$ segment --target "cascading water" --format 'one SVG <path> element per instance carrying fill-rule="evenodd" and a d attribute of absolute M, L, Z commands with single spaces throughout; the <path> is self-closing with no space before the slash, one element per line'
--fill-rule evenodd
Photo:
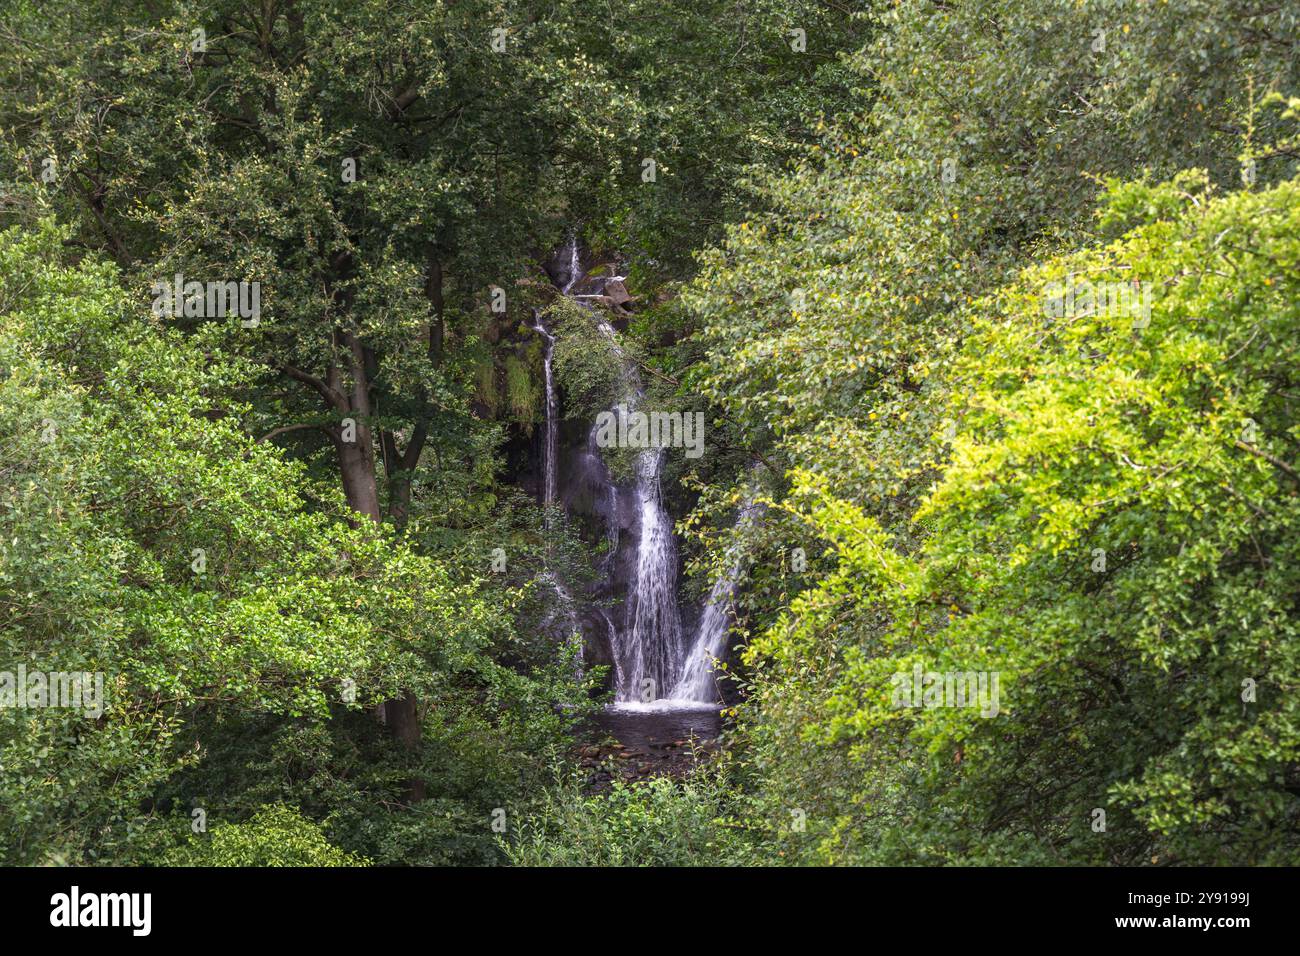
<path fill-rule="evenodd" d="M 551 510 L 555 504 L 557 495 L 558 413 L 558 402 L 553 379 L 552 356 L 555 338 L 545 327 L 538 312 L 534 308 L 532 327 L 545 339 L 544 364 L 546 415 L 543 451 L 543 505 L 546 512 L 546 520 L 549 525 Z"/>
<path fill-rule="evenodd" d="M 677 594 L 678 556 L 673 523 L 663 503 L 661 481 L 665 452 L 660 448 L 647 448 L 637 455 L 634 466 L 634 487 L 624 495 L 602 460 L 593 425 L 585 450 L 577 456 L 575 468 L 594 492 L 595 506 L 605 519 L 610 549 L 602 569 L 612 579 L 623 555 L 619 548 L 634 548 L 627 557 L 630 573 L 621 624 L 603 608 L 596 609 L 608 632 L 615 677 L 615 710 L 716 710 L 718 698 L 712 663 L 725 653 L 731 600 L 742 572 L 737 551 L 728 549 L 726 571 L 712 588 L 693 639 L 684 634 Z M 543 503 L 549 509 L 559 503 L 557 470 L 558 402 L 552 376 L 551 357 L 555 339 L 535 311 L 532 327 L 545 338 L 546 422 L 543 462 Z M 627 414 L 645 399 L 638 366 L 620 345 L 615 329 L 599 318 L 595 323 L 622 364 L 623 399 L 615 414 Z M 568 261 L 551 271 L 560 292 L 582 305 L 599 298 L 610 280 L 592 280 L 596 292 L 572 294 L 583 278 L 576 236 L 570 238 L 562 253 Z M 751 521 L 755 509 L 749 504 L 742 510 L 741 523 Z M 630 529 L 626 538 L 619 534 L 620 526 Z M 633 509 L 625 516 L 622 505 Z"/>
<path fill-rule="evenodd" d="M 531 327 L 541 335 L 545 342 L 544 358 L 545 408 L 546 416 L 544 428 L 542 461 L 543 465 L 542 497 L 543 501 L 544 527 L 550 530 L 557 499 L 558 477 L 558 399 L 554 383 L 552 361 L 555 338 L 546 328 L 538 311 L 533 309 Z M 549 567 L 542 573 L 542 579 L 553 591 L 568 634 L 573 636 L 576 643 L 575 668 L 578 675 L 582 673 L 583 645 L 573 597 Z M 556 613 L 553 609 L 542 623 L 544 628 L 554 626 Z"/>
<path fill-rule="evenodd" d="M 568 256 L 568 268 L 567 277 L 560 287 L 561 294 L 568 295 L 570 291 L 582 276 L 577 238 L 575 234 L 570 236 L 567 246 Z"/>
<path fill-rule="evenodd" d="M 695 641 L 686 655 L 681 676 L 671 695 L 675 699 L 711 702 L 717 700 L 717 692 L 714 662 L 722 657 L 726 649 L 732 600 L 743 570 L 739 540 L 728 548 L 724 558 L 724 571 L 712 587 L 699 622 Z M 737 523 L 737 533 L 741 535 L 752 525 L 761 509 L 752 496 L 742 508 Z"/>
<path fill-rule="evenodd" d="M 676 586 L 677 554 L 672 521 L 663 506 L 659 479 L 664 453 L 662 449 L 647 449 L 638 456 L 636 464 L 636 491 L 640 529 L 635 577 L 628 605 L 630 627 L 626 628 L 621 656 L 624 681 L 616 689 L 615 702 L 652 702 L 669 696 L 667 691 L 676 685 L 684 652 Z"/>
<path fill-rule="evenodd" d="M 614 649 L 616 669 L 615 703 L 650 703 L 666 697 L 665 691 L 675 686 L 684 652 L 680 615 L 676 593 L 677 553 L 672 521 L 663 506 L 660 482 L 664 451 L 653 447 L 638 454 L 635 466 L 638 532 L 634 579 L 631 583 L 622 637 Z M 609 323 L 600 320 L 598 327 L 624 365 L 623 376 L 627 400 L 618 410 L 620 414 L 631 410 L 645 397 L 636 364 L 628 359 Z"/>
<path fill-rule="evenodd" d="M 540 580 L 550 588 L 555 596 L 555 604 L 541 621 L 541 626 L 544 633 L 549 632 L 564 640 L 572 640 L 575 648 L 574 667 L 575 677 L 581 678 L 583 671 L 583 642 L 581 638 L 581 629 L 576 611 L 577 605 L 573 597 L 550 569 L 545 569 L 540 576 Z"/>

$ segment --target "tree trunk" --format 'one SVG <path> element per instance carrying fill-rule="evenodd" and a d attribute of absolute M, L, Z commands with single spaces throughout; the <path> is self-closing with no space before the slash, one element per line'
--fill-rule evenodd
<path fill-rule="evenodd" d="M 443 356 L 445 333 L 445 305 L 443 293 L 443 271 L 437 248 L 429 250 L 427 271 L 424 291 L 434 310 L 434 319 L 428 332 L 428 356 L 434 365 L 440 364 Z"/>
<path fill-rule="evenodd" d="M 428 408 L 418 419 L 404 450 L 399 450 L 393 432 L 382 431 L 380 436 L 388 487 L 388 516 L 399 529 L 405 525 L 410 510 L 412 477 L 418 465 L 429 430 Z M 424 292 L 433 309 L 433 316 L 426 330 L 426 348 L 429 361 L 436 368 L 443 360 L 445 336 L 445 308 L 443 292 L 443 269 L 435 246 L 428 253 Z M 417 395 L 419 402 L 426 403 L 427 397 L 422 388 Z"/>
<path fill-rule="evenodd" d="M 337 325 L 332 333 L 332 357 L 322 378 L 288 363 L 278 366 L 281 373 L 315 391 L 342 421 L 328 430 L 335 444 L 343 487 L 349 508 L 377 524 L 382 520 L 374 448 L 372 390 L 372 370 L 377 367 L 376 361 L 356 333 Z M 402 746 L 410 751 L 418 748 L 421 738 L 417 701 L 413 694 L 406 692 L 400 698 L 384 702 L 376 708 L 376 717 L 388 727 Z M 407 476 L 418 459 L 428 427 L 422 423 L 416 431 L 401 464 L 413 459 L 404 471 Z M 406 783 L 407 799 L 414 802 L 425 799 L 426 784 L 413 778 Z M 350 265 L 350 255 L 345 252 L 334 255 L 331 268 L 341 276 Z M 384 433 L 380 436 L 385 446 L 386 463 L 392 468 L 392 460 L 387 457 L 392 435 Z M 343 359 L 350 377 L 350 391 L 344 381 L 338 358 Z M 348 295 L 339 295 L 340 312 L 346 313 L 350 304 Z M 407 477 L 407 489 L 401 498 L 409 502 L 409 481 Z"/>
<path fill-rule="evenodd" d="M 381 513 L 369 430 L 357 423 L 355 441 L 344 441 L 342 428 L 336 431 L 334 437 L 345 496 L 351 509 L 377 522 L 381 519 Z"/>
<path fill-rule="evenodd" d="M 408 692 L 401 697 L 386 702 L 380 706 L 380 718 L 404 749 L 413 750 L 418 748 L 421 738 L 421 731 L 418 710 L 418 703 L 414 695 Z M 413 803 L 424 800 L 427 795 L 427 785 L 422 779 L 411 778 L 405 781 L 406 792 L 405 796 L 408 802 Z"/>
<path fill-rule="evenodd" d="M 389 479 L 388 486 L 388 515 L 396 527 L 401 528 L 405 526 L 409 514 L 411 494 L 411 480 L 407 471 Z"/>
<path fill-rule="evenodd" d="M 378 522 L 382 517 L 378 497 L 378 485 L 374 452 L 374 441 L 370 423 L 372 412 L 370 393 L 371 381 L 365 348 L 358 337 L 344 330 L 341 334 L 342 343 L 347 347 L 352 388 L 347 401 L 348 414 L 354 425 L 354 441 L 344 441 L 345 432 L 341 431 L 337 445 L 345 493 L 352 508 Z"/>

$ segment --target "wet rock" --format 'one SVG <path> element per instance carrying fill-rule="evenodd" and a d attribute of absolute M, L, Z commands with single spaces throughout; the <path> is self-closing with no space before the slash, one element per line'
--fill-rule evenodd
<path fill-rule="evenodd" d="M 628 292 L 623 282 L 617 278 L 611 278 L 604 283 L 603 293 L 613 307 L 621 307 L 634 300 Z"/>

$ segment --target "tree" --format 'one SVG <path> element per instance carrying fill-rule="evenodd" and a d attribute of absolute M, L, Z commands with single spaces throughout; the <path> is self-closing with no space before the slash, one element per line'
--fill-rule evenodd
<path fill-rule="evenodd" d="M 831 123 L 796 171 L 764 179 L 765 205 L 702 257 L 702 273 L 682 297 L 699 333 L 687 347 L 704 355 L 689 377 L 725 413 L 727 439 L 800 476 L 795 496 L 774 495 L 775 502 L 809 523 L 768 537 L 766 566 L 780 566 L 780 550 L 801 536 L 815 560 L 793 603 L 766 578 L 745 597 L 746 626 L 765 633 L 749 655 L 750 702 L 742 709 L 748 758 L 787 846 L 821 860 L 908 859 L 914 845 L 941 846 L 944 858 L 1029 859 L 1047 823 L 1027 824 L 1026 807 L 1059 806 L 1027 794 L 994 809 L 965 789 L 949 803 L 947 785 L 973 769 L 970 749 L 942 749 L 949 768 L 927 762 L 924 744 L 940 745 L 937 733 L 907 736 L 904 715 L 881 718 L 889 674 L 907 662 L 897 631 L 910 624 L 942 641 L 942 613 L 968 614 L 947 607 L 954 582 L 938 587 L 911 559 L 935 547 L 937 513 L 920 510 L 949 469 L 968 382 L 953 373 L 958 362 L 1001 347 L 1000 338 L 979 334 L 975 303 L 1015 283 L 1028 265 L 1091 246 L 1125 228 L 1119 219 L 1095 220 L 1100 178 L 1131 178 L 1147 167 L 1156 181 L 1200 165 L 1220 188 L 1285 183 L 1294 173 L 1294 152 L 1266 145 L 1284 138 L 1285 111 L 1263 106 L 1267 91 L 1294 91 L 1298 78 L 1288 39 L 1294 11 L 1216 2 L 1176 11 L 1159 5 L 1023 3 L 938 4 L 899 4 L 882 19 L 882 34 L 855 61 L 879 92 L 867 116 Z M 1064 760 L 1023 771 L 1028 782 L 1062 779 Z M 785 828 L 790 804 L 807 809 L 810 826 L 802 836 Z M 1049 845 L 1062 853 L 1098 850 L 1072 833 Z M 1126 193 L 1135 211 L 1169 192 Z M 1144 832 L 1116 856 L 1139 860 Z M 990 495 L 1004 491 L 1010 475 L 987 475 Z M 1076 773 L 1094 784 L 1106 770 L 1081 766 Z M 918 833 L 935 819 L 954 821 L 947 831 Z M 870 686 L 845 676 L 856 666 L 873 675 Z M 881 723 L 858 728 L 856 714 L 870 712 Z M 1191 855 L 1188 831 L 1169 841 Z M 1007 841 L 977 851 L 992 831 Z M 920 606 L 895 606 L 905 592 Z M 972 640 L 968 666 L 979 670 Z M 1284 811 L 1269 826 L 1286 827 Z M 1024 464 L 1010 455 L 1002 469 Z M 1100 402 L 1095 381 L 1086 396 Z"/>
<path fill-rule="evenodd" d="M 80 227 L 78 241 L 112 254 L 143 299 L 172 284 L 199 283 L 171 300 L 172 320 L 212 352 L 249 359 L 264 369 L 256 401 L 263 432 L 318 460 L 327 447 L 350 507 L 367 520 L 407 522 L 414 479 L 429 441 L 448 452 L 474 446 L 479 429 L 470 414 L 480 311 L 490 287 L 507 288 L 601 200 L 611 221 L 627 224 L 630 209 L 647 221 L 611 233 L 668 249 L 665 230 L 733 189 L 726 179 L 757 151 L 753 119 L 763 103 L 784 103 L 766 121 L 777 124 L 805 105 L 786 90 L 787 77 L 817 74 L 843 32 L 817 3 L 780 13 L 766 5 L 746 14 L 768 51 L 742 68 L 719 60 L 733 40 L 714 23 L 732 4 L 685 5 L 659 29 L 637 16 L 613 24 L 563 0 L 544 5 L 478 2 L 445 5 L 224 0 L 196 15 L 187 5 L 142 3 L 52 4 L 19 19 L 9 61 L 19 81 L 2 109 L 21 179 L 53 170 L 33 187 Z M 210 282 L 256 286 L 257 314 L 214 314 L 197 300 Z M 628 199 L 630 173 L 649 151 L 660 158 L 665 188 Z M 669 48 L 707 71 L 710 82 L 690 88 L 656 66 Z M 401 740 L 418 738 L 415 700 L 407 694 L 385 706 L 385 717 Z M 729 161 L 690 177 L 672 171 L 679 155 L 697 162 L 723 142 Z M 813 31 L 815 56 L 794 55 L 783 34 L 795 19 Z M 698 106 L 740 116 L 726 125 L 699 122 Z M 662 228 L 651 209 L 678 209 Z"/>
<path fill-rule="evenodd" d="M 498 647 L 510 633 L 510 593 L 485 594 L 440 563 L 416 555 L 381 526 L 349 526 L 351 512 L 337 490 L 309 479 L 302 464 L 246 434 L 251 408 L 238 400 L 257 370 L 236 359 L 216 359 L 174 330 L 156 328 L 133 313 L 112 266 L 88 258 L 73 267 L 63 262 L 66 233 L 47 222 L 35 231 L 9 230 L 0 237 L 0 417 L 4 431 L 1 564 L 0 669 L 14 680 L 20 663 L 29 674 L 88 675 L 92 689 L 65 706 L 0 707 L 0 857 L 11 863 L 132 860 L 151 846 L 168 808 L 205 808 L 215 824 L 245 809 L 246 797 L 211 784 L 186 788 L 184 779 L 209 767 L 243 723 L 292 729 L 348 723 L 348 714 L 412 688 L 443 713 L 417 752 L 403 757 L 374 746 L 370 805 L 393 800 L 395 781 L 416 772 L 439 774 L 446 753 L 480 740 L 492 759 L 479 758 L 480 793 L 464 799 L 480 814 L 507 798 L 509 786 L 562 739 L 564 724 L 552 704 L 572 697 L 568 664 L 559 659 L 528 674 L 497 665 Z M 339 757 L 297 751 L 292 766 L 328 765 Z M 234 760 L 209 771 L 229 789 Z M 412 855 L 433 853 L 427 836 L 409 846 Z M 364 737 L 330 744 L 344 754 Z M 285 793 L 272 791 L 257 803 L 284 801 Z M 373 819 L 370 837 L 393 824 Z M 255 772 L 245 788 L 267 786 Z"/>

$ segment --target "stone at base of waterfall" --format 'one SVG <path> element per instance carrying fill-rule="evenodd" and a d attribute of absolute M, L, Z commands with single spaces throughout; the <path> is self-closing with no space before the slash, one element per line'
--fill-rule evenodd
<path fill-rule="evenodd" d="M 578 765 L 588 773 L 586 787 L 591 792 L 605 791 L 616 777 L 628 782 L 659 776 L 682 778 L 689 774 L 699 761 L 717 752 L 720 746 L 716 740 L 676 738 L 668 740 L 647 742 L 637 747 L 611 741 L 578 747 L 574 753 Z"/>

